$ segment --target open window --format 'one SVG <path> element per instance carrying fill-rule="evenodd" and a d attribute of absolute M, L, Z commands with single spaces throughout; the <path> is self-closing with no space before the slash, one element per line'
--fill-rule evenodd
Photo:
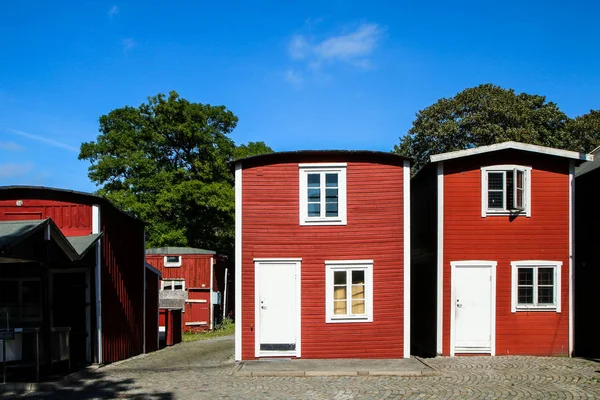
<path fill-rule="evenodd" d="M 493 215 L 516 215 L 523 214 L 530 218 L 531 212 L 531 186 L 530 179 L 531 167 L 527 167 L 512 165 L 501 165 L 497 166 L 482 167 L 482 217 Z"/>

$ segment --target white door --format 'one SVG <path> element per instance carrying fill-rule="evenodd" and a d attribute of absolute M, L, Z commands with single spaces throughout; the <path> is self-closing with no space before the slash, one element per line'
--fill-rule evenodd
<path fill-rule="evenodd" d="M 299 356 L 300 297 L 300 279 L 299 272 L 300 262 L 281 262 L 256 262 L 256 308 L 257 312 L 256 349 L 257 356 L 294 355 Z"/>
<path fill-rule="evenodd" d="M 493 347 L 495 308 L 494 294 L 495 292 L 494 265 L 483 264 L 479 265 L 463 265 L 456 263 L 452 269 L 453 293 L 454 349 L 453 353 L 494 353 Z"/>

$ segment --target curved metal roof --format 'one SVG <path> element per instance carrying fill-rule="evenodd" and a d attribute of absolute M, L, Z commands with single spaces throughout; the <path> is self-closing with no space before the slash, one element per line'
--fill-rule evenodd
<path fill-rule="evenodd" d="M 373 162 L 399 164 L 405 160 L 412 162 L 411 158 L 388 152 L 365 150 L 300 150 L 296 151 L 290 151 L 278 152 L 242 158 L 231 161 L 232 166 L 240 163 L 243 165 L 264 165 L 295 160 L 296 161 L 308 159 L 318 159 L 323 160 L 335 159 L 335 161 L 340 161 L 344 160 L 351 161 L 369 161 Z"/>

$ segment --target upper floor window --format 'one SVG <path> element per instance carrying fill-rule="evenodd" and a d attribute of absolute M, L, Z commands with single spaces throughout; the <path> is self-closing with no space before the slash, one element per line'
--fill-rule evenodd
<path fill-rule="evenodd" d="M 553 311 L 560 312 L 561 304 L 561 270 L 562 262 L 558 261 L 518 261 L 511 262 L 512 272 L 512 293 L 511 312 L 524 311 Z"/>
<path fill-rule="evenodd" d="M 167 279 L 161 281 L 161 290 L 180 291 L 181 291 L 185 290 L 185 280 L 181 279 Z"/>
<path fill-rule="evenodd" d="M 300 225 L 346 225 L 346 163 L 336 163 L 334 164 L 300 164 L 300 203 Z"/>
<path fill-rule="evenodd" d="M 179 267 L 182 265 L 181 260 L 181 256 L 165 256 L 164 259 L 164 266 L 167 267 Z"/>
<path fill-rule="evenodd" d="M 531 167 L 526 167 L 514 165 L 498 165 L 496 166 L 481 167 L 482 185 L 482 217 L 493 215 L 499 215 L 520 214 L 531 217 Z"/>

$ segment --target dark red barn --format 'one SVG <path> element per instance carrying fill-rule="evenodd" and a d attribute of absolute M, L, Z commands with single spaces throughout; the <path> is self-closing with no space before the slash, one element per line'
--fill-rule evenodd
<path fill-rule="evenodd" d="M 146 268 L 144 260 L 144 223 L 121 211 L 104 198 L 81 192 L 41 187 L 14 187 L 0 187 L 0 224 L 6 228 L 20 224 L 20 228 L 11 233 L 8 229 L 0 242 L 0 306 L 10 317 L 9 327 L 34 331 L 39 328 L 43 334 L 65 328 L 70 328 L 72 361 L 86 363 L 110 363 L 156 349 L 158 325 L 157 285 L 158 271 Z"/>
<path fill-rule="evenodd" d="M 235 161 L 236 212 L 235 297 L 236 346 L 235 360 L 245 360 L 269 357 L 324 358 L 401 358 L 410 356 L 410 286 L 410 242 L 409 193 L 410 160 L 391 153 L 364 151 L 300 151 L 257 156 Z"/>
<path fill-rule="evenodd" d="M 185 247 L 163 247 L 147 249 L 146 254 L 146 261 L 160 271 L 163 277 L 160 290 L 160 308 L 180 308 L 182 312 L 182 331 L 187 332 L 212 330 L 215 324 L 215 320 L 220 320 L 221 301 L 224 284 L 225 264 L 222 257 L 216 255 L 215 251 Z"/>
<path fill-rule="evenodd" d="M 574 168 L 592 157 L 580 153 L 514 142 L 498 144 L 436 155 L 412 180 L 413 308 L 413 349 L 416 354 L 443 355 L 476 354 L 501 355 L 571 355 L 573 348 L 573 236 Z"/>

